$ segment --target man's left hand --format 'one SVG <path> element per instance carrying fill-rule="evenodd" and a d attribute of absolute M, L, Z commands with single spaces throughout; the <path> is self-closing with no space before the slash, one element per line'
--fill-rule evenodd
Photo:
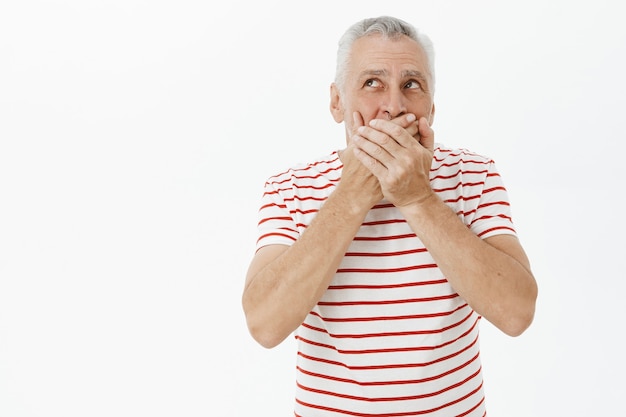
<path fill-rule="evenodd" d="M 434 143 L 434 133 L 426 118 L 422 117 L 417 123 L 418 130 L 415 136 L 392 120 L 372 119 L 369 124 L 358 128 L 358 134 L 354 138 L 356 156 L 379 180 L 384 197 L 396 206 L 400 207 L 421 202 L 433 194 L 430 184 L 429 174 L 432 162 Z"/>

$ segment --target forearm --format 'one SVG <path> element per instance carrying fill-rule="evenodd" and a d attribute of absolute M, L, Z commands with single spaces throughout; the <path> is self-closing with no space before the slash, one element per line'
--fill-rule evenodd
<path fill-rule="evenodd" d="M 456 292 L 467 301 L 472 308 L 508 335 L 517 335 L 522 333 L 532 321 L 537 293 L 536 283 L 528 265 L 525 255 L 519 244 L 510 245 L 511 240 L 506 241 L 508 246 L 497 247 L 476 236 L 438 196 L 433 194 L 420 204 L 401 208 L 411 227 L 425 245 Z"/>
<path fill-rule="evenodd" d="M 251 334 L 263 346 L 272 347 L 278 344 L 301 324 L 303 320 L 323 295 L 334 275 L 349 245 L 361 224 L 369 208 L 358 204 L 343 193 L 335 191 L 327 200 L 306 230 L 294 244 L 282 252 L 277 258 L 260 268 L 249 277 L 243 296 L 242 302 Z"/>

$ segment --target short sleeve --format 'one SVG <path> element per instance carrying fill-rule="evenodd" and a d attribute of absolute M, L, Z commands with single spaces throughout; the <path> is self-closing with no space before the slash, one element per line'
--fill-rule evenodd
<path fill-rule="evenodd" d="M 258 215 L 258 222 L 257 226 L 258 236 L 256 246 L 256 251 L 262 247 L 273 244 L 291 245 L 299 238 L 299 232 L 287 203 L 290 194 L 292 194 L 291 189 L 275 178 L 271 178 L 265 183 L 264 190 Z"/>
<path fill-rule="evenodd" d="M 504 234 L 516 235 L 516 233 L 511 214 L 511 210 L 508 193 L 493 161 L 488 164 L 488 170 L 484 182 L 484 186 L 476 209 L 476 213 L 469 227 L 475 234 L 484 239 L 495 235 Z"/>

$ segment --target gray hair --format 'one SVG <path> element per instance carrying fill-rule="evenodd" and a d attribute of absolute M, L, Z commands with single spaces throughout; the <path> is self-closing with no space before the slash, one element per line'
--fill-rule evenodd
<path fill-rule="evenodd" d="M 335 82 L 341 91 L 345 87 L 347 67 L 349 62 L 352 48 L 355 41 L 362 37 L 374 34 L 380 34 L 388 39 L 396 39 L 404 35 L 417 42 L 424 49 L 427 59 L 427 65 L 432 81 L 431 91 L 434 91 L 435 78 L 434 63 L 434 49 L 433 44 L 428 36 L 420 32 L 412 25 L 400 19 L 388 16 L 382 16 L 380 17 L 364 19 L 352 25 L 344 34 L 340 39 L 338 45 L 336 69 Z"/>

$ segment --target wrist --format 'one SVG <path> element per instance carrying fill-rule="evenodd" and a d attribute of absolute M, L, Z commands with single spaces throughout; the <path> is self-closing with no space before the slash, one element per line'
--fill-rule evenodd
<path fill-rule="evenodd" d="M 326 203 L 336 206 L 340 212 L 345 214 L 349 218 L 355 217 L 364 218 L 370 209 L 382 199 L 382 193 L 378 192 L 367 193 L 362 189 L 352 189 L 345 187 L 338 186 L 336 190 L 331 195 Z"/>
<path fill-rule="evenodd" d="M 443 202 L 435 192 L 431 190 L 430 192 L 425 195 L 413 200 L 406 204 L 396 206 L 404 216 L 406 218 L 418 218 L 433 219 L 433 214 L 441 211 L 441 205 L 446 205 Z"/>

